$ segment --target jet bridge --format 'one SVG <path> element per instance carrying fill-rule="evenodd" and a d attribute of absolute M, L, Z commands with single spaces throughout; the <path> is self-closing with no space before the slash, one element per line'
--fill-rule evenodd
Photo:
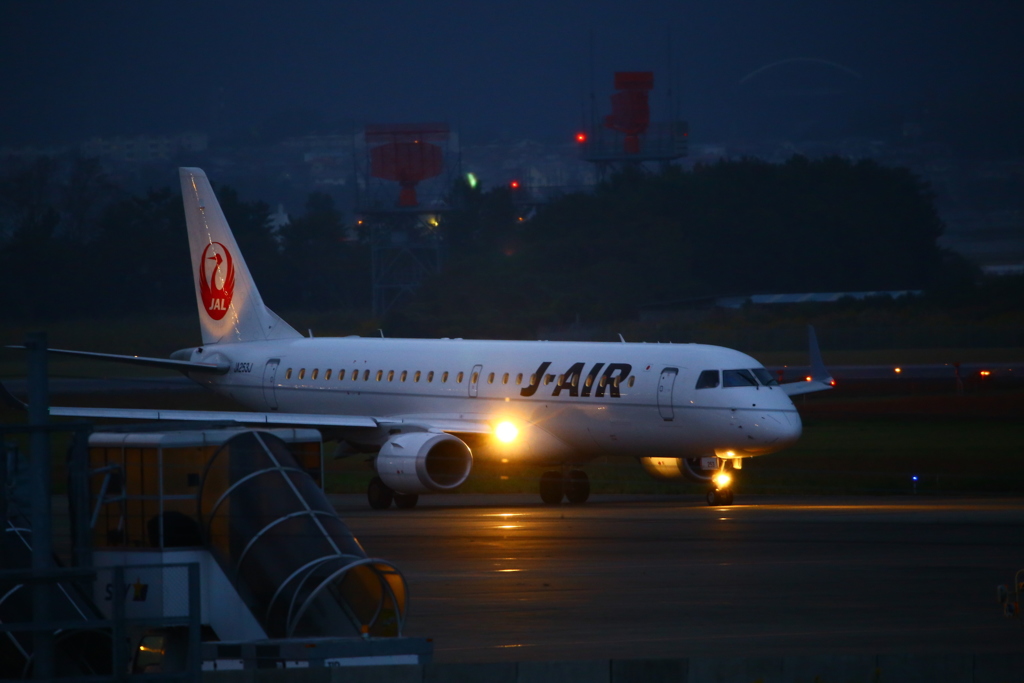
<path fill-rule="evenodd" d="M 356 664 L 364 655 L 376 663 L 416 663 L 430 661 L 430 642 L 402 637 L 407 611 L 407 587 L 399 570 L 386 561 L 369 557 L 334 510 L 323 491 L 322 449 L 319 432 L 308 429 L 247 430 L 234 428 L 179 431 L 102 432 L 89 436 L 92 538 L 97 576 L 93 599 L 102 611 L 111 611 L 112 601 L 124 598 L 131 616 L 166 616 L 181 610 L 182 564 L 200 565 L 202 639 L 215 649 L 203 645 L 203 668 L 241 668 L 294 665 L 291 655 L 271 662 L 214 654 L 225 648 L 247 651 L 241 644 L 260 643 L 259 652 L 303 652 L 296 642 L 330 640 Z M 171 648 L 182 639 L 169 632 L 139 633 L 134 637 L 140 652 Z M 110 596 L 109 577 L 114 566 L 126 567 L 126 579 L 133 583 L 127 596 Z M 160 641 L 160 649 L 146 644 Z M 312 658 L 303 665 L 319 665 Z"/>

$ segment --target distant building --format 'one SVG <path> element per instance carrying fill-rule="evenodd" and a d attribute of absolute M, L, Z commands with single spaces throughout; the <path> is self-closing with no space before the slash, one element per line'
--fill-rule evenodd
<path fill-rule="evenodd" d="M 172 136 L 120 136 L 108 138 L 93 138 L 79 145 L 79 152 L 85 156 L 126 163 L 142 163 L 168 160 L 183 152 L 192 153 L 206 151 L 208 144 L 208 136 L 201 133 L 185 133 Z"/>
<path fill-rule="evenodd" d="M 496 142 L 480 145 L 471 145 L 462 147 L 462 171 L 473 174 L 486 187 L 506 186 L 513 181 L 518 181 L 524 189 L 546 196 L 591 189 L 597 181 L 597 173 L 593 165 L 581 159 L 579 149 L 574 143 L 559 145 L 548 145 L 528 140 L 513 142 Z"/>

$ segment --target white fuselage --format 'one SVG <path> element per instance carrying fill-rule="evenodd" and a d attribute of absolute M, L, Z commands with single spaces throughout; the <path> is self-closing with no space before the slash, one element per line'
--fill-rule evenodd
<path fill-rule="evenodd" d="M 772 453 L 794 443 L 801 433 L 801 420 L 788 395 L 777 386 L 695 387 L 701 371 L 762 368 L 761 364 L 746 354 L 726 348 L 694 344 L 663 344 L 390 339 L 343 337 L 218 344 L 193 351 L 193 361 L 228 361 L 231 370 L 223 376 L 191 374 L 192 379 L 257 411 L 384 417 L 400 422 L 442 424 L 447 421 L 514 422 L 522 434 L 512 447 L 520 458 L 537 464 L 582 462 L 602 453 L 641 456 L 692 457 L 715 454 L 728 459 Z M 458 427 L 441 426 L 442 430 L 459 433 Z"/>

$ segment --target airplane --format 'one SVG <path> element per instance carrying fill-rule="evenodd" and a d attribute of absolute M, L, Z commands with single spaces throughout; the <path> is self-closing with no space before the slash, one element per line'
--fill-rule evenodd
<path fill-rule="evenodd" d="M 420 494 L 453 491 L 469 477 L 473 463 L 472 445 L 486 438 L 512 463 L 548 467 L 538 482 L 542 501 L 549 504 L 586 502 L 590 493 L 589 478 L 579 467 L 603 454 L 633 455 L 651 476 L 665 480 L 686 479 L 706 484 L 708 505 L 733 504 L 732 474 L 748 458 L 777 452 L 797 442 L 803 427 L 791 396 L 833 388 L 834 383 L 822 361 L 813 328 L 808 328 L 812 371 L 805 381 L 780 384 L 762 364 L 738 350 L 706 345 L 609 342 L 504 341 L 303 336 L 265 305 L 205 173 L 200 168 L 179 168 L 203 344 L 174 352 L 168 359 L 55 349 L 49 352 L 181 371 L 194 381 L 245 406 L 250 411 L 205 411 L 51 407 L 52 416 L 191 421 L 227 420 L 250 425 L 298 425 L 315 427 L 338 441 L 343 453 L 373 453 L 374 476 L 366 495 L 374 509 L 415 507 Z"/>

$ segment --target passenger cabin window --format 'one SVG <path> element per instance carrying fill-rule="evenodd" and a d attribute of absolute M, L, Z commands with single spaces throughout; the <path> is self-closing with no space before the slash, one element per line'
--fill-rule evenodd
<path fill-rule="evenodd" d="M 393 370 L 390 370 L 388 374 L 387 378 L 389 382 L 393 381 L 394 377 L 394 373 L 395 374 Z"/>
<path fill-rule="evenodd" d="M 318 376 L 318 369 L 314 369 L 312 372 L 311 377 L 312 380 L 316 380 Z"/>
<path fill-rule="evenodd" d="M 556 377 L 552 374 L 547 374 L 546 376 L 545 374 L 544 382 L 546 385 L 551 383 L 555 378 Z"/>
<path fill-rule="evenodd" d="M 333 370 L 329 369 L 325 371 L 325 380 L 330 380 L 332 375 L 332 371 Z"/>
<path fill-rule="evenodd" d="M 628 387 L 632 388 L 634 386 L 635 380 L 635 376 L 630 376 L 628 382 Z"/>
<path fill-rule="evenodd" d="M 723 387 L 736 387 L 757 386 L 757 382 L 750 370 L 741 369 L 737 370 L 722 370 L 723 380 Z"/>
<path fill-rule="evenodd" d="M 298 379 L 303 381 L 305 373 L 305 369 L 303 368 L 299 370 Z"/>
<path fill-rule="evenodd" d="M 751 370 L 751 371 L 762 385 L 767 387 L 772 386 L 778 386 L 779 384 L 776 378 L 769 371 L 764 368 L 756 368 Z"/>
<path fill-rule="evenodd" d="M 434 371 L 429 371 L 427 377 L 427 382 L 432 382 L 434 377 Z"/>
<path fill-rule="evenodd" d="M 509 373 L 504 373 L 503 376 L 502 380 L 502 384 L 508 384 L 509 378 Z"/>
<path fill-rule="evenodd" d="M 346 372 L 344 369 L 340 369 L 338 375 L 338 380 L 342 382 L 345 378 Z"/>
<path fill-rule="evenodd" d="M 471 383 L 475 384 L 477 383 L 479 378 L 479 374 L 478 372 L 474 372 L 471 379 Z"/>
<path fill-rule="evenodd" d="M 523 377 L 523 373 L 519 373 L 516 377 L 516 385 L 521 385 Z"/>
<path fill-rule="evenodd" d="M 377 382 L 381 381 L 383 376 L 383 372 L 382 370 L 378 370 L 375 377 Z"/>
<path fill-rule="evenodd" d="M 285 375 L 286 380 L 290 380 L 292 376 L 292 369 L 288 368 Z"/>
<path fill-rule="evenodd" d="M 370 371 L 366 369 L 363 374 L 363 381 L 369 381 Z"/>
<path fill-rule="evenodd" d="M 421 371 L 416 371 L 414 375 L 414 382 L 419 382 L 421 377 Z"/>
<path fill-rule="evenodd" d="M 441 380 L 443 384 L 447 382 L 449 373 L 446 371 L 444 371 L 441 376 Z"/>
<path fill-rule="evenodd" d="M 407 375 L 408 375 L 407 371 L 403 370 L 401 374 L 400 379 L 403 383 L 407 380 Z"/>
<path fill-rule="evenodd" d="M 461 383 L 462 382 L 464 377 L 464 373 L 460 371 L 457 375 L 456 381 L 457 383 Z"/>
<path fill-rule="evenodd" d="M 704 370 L 699 376 L 696 385 L 696 389 L 714 388 L 718 387 L 720 382 L 718 370 Z"/>

